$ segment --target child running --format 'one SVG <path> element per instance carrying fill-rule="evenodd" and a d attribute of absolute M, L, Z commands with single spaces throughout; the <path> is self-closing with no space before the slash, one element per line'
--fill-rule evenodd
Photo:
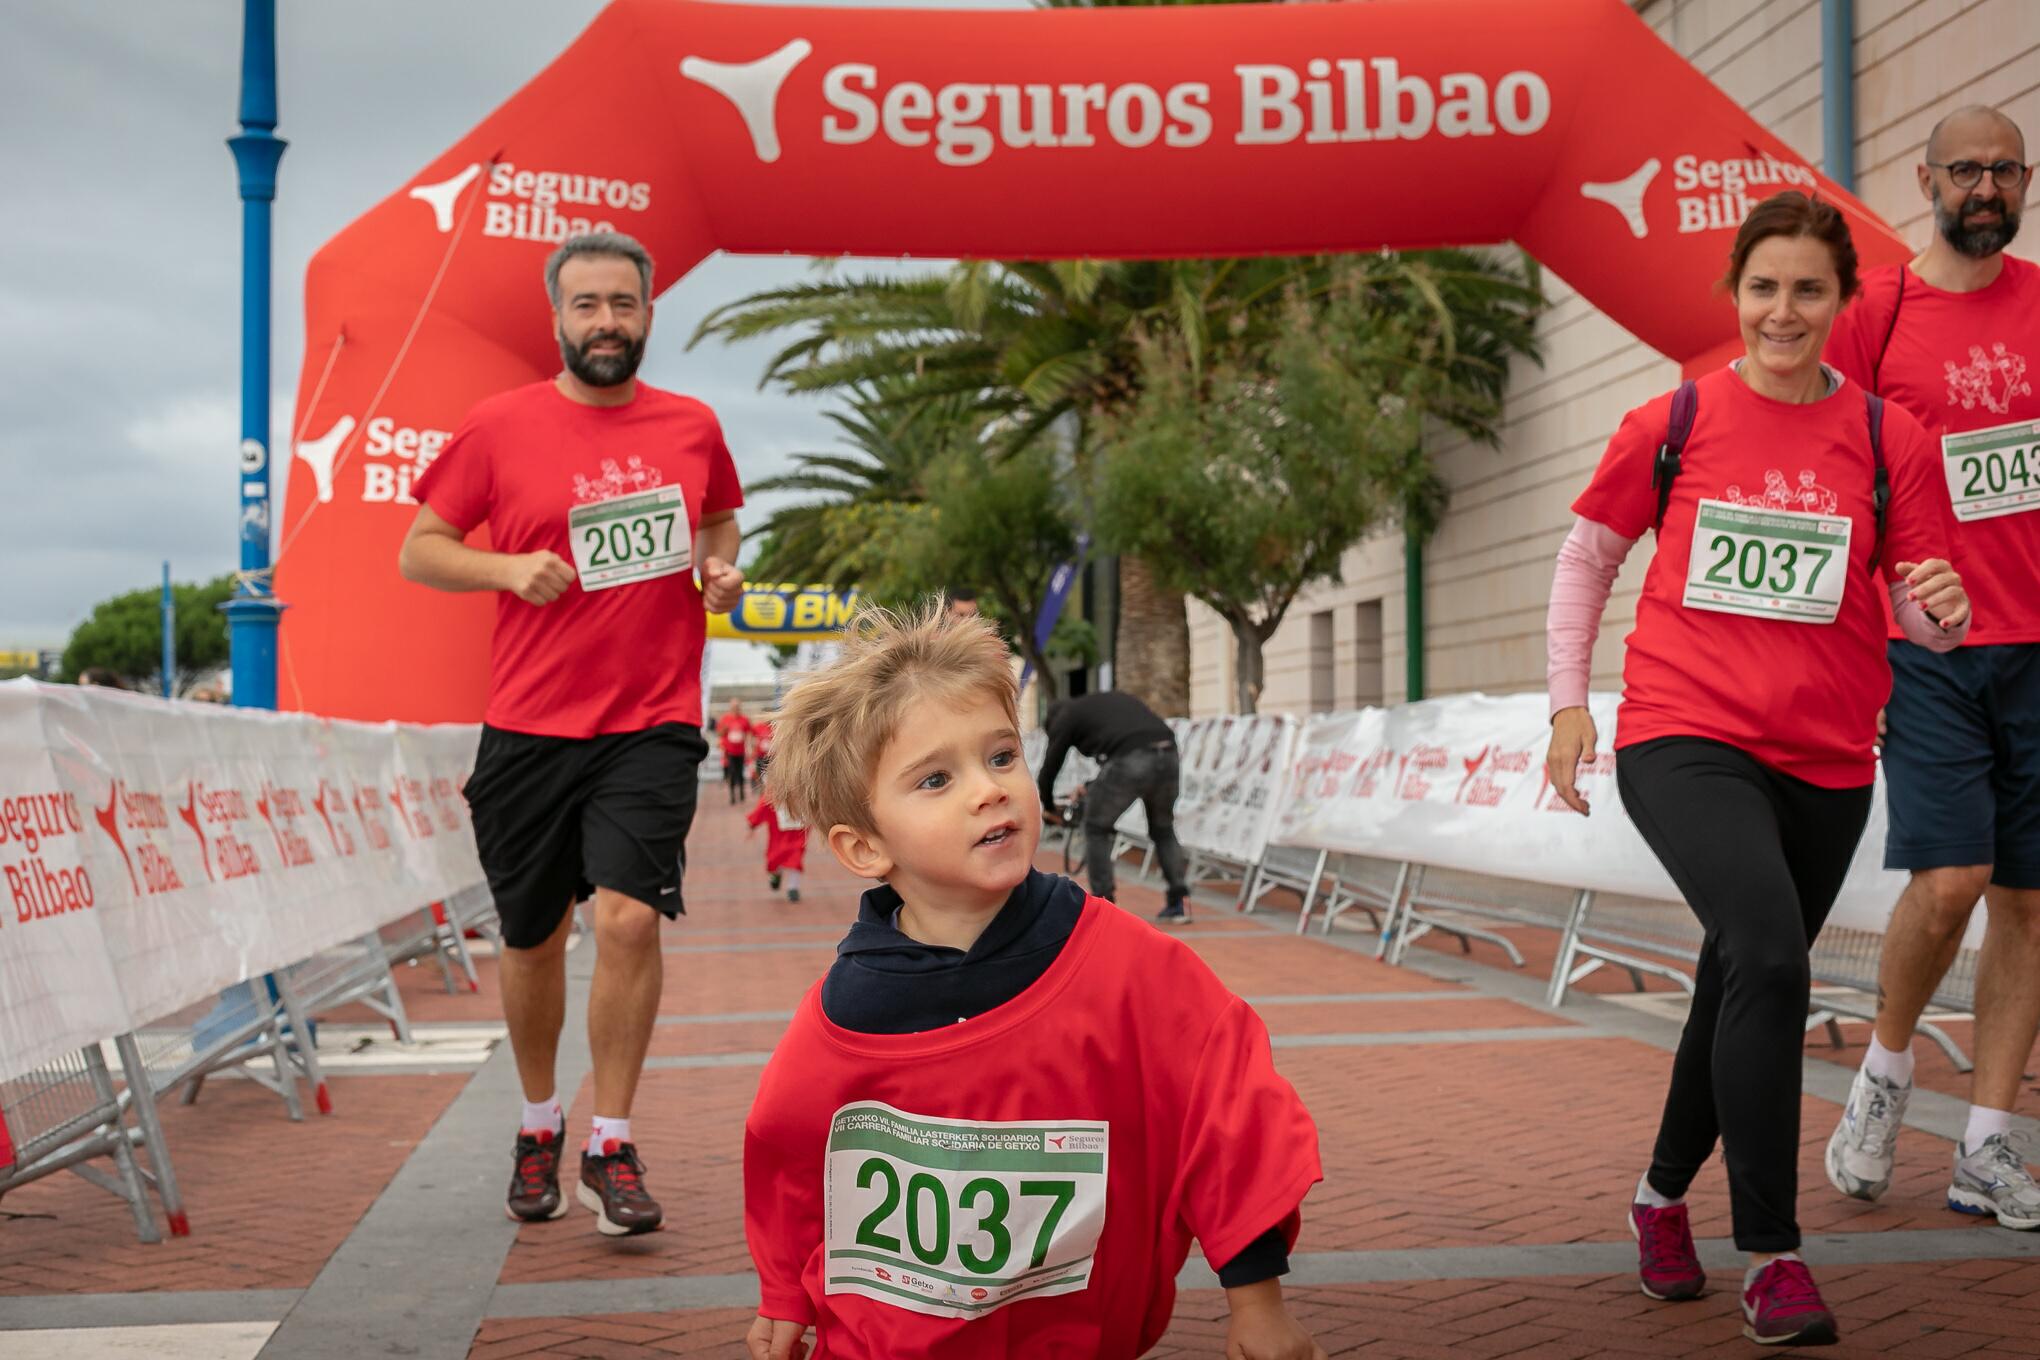
<path fill-rule="evenodd" d="M 874 881 L 829 973 L 808 992 L 764 1073 L 745 1131 L 746 1232 L 761 1284 L 761 1310 L 746 1339 L 752 1360 L 799 1360 L 814 1328 L 816 1360 L 1135 1360 L 1167 1331 L 1179 1272 L 1194 1238 L 1217 1271 L 1231 1313 L 1224 1355 L 1252 1360 L 1325 1360 L 1284 1306 L 1281 1290 L 1306 1191 L 1321 1178 L 1315 1125 L 1294 1090 L 1275 1070 L 1264 1024 L 1189 948 L 1064 878 L 1033 869 L 1042 813 L 1021 749 L 1010 655 L 987 624 L 929 611 L 911 619 L 867 609 L 850 625 L 841 661 L 793 690 L 779 716 L 767 791 L 774 804 L 824 832 L 830 850 L 851 873 Z"/>
<path fill-rule="evenodd" d="M 747 819 L 754 833 L 759 826 L 767 827 L 765 862 L 770 889 L 779 891 L 784 881 L 787 901 L 800 902 L 800 886 L 809 836 L 806 824 L 776 806 L 769 794 L 762 797 Z"/>

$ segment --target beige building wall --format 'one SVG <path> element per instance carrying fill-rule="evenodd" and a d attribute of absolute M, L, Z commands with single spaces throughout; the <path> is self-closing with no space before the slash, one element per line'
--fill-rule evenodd
<path fill-rule="evenodd" d="M 1500 450 L 1457 443 L 1440 446 L 1436 460 L 1453 493 L 1449 515 L 1426 549 L 1427 685 L 1430 694 L 1542 690 L 1544 683 L 1543 619 L 1554 555 L 1571 524 L 1570 507 L 1623 414 L 1676 384 L 1677 370 L 1546 272 L 1551 309 L 1541 323 L 1545 366 L 1518 364 L 1509 393 Z M 1858 195 L 1919 246 L 1933 229 L 1913 172 L 1932 123 L 1962 104 L 1987 103 L 2006 109 L 2040 148 L 2040 0 L 1856 0 L 1856 158 Z M 1405 699 L 1407 641 L 1401 536 L 1397 531 L 1348 552 L 1341 586 L 1323 585 L 1301 596 L 1268 646 L 1263 711 L 1295 712 Z M 1809 162 L 1822 165 L 1820 0 L 1645 0 L 1636 7 L 1660 35 Z M 1192 713 L 1203 715 L 1234 710 L 1232 636 L 1216 615 L 1192 602 Z M 1621 650 L 1653 544 L 1639 543 L 1617 582 L 1595 654 L 1595 687 L 1619 687 Z M 2040 260 L 2040 217 L 2011 249 Z"/>

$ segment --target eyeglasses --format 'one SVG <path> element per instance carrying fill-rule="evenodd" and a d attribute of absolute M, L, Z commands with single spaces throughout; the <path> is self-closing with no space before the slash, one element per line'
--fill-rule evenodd
<path fill-rule="evenodd" d="M 1977 186 L 1988 169 L 1996 186 L 2001 189 L 2010 189 L 2018 186 L 2028 174 L 2028 166 L 2007 158 L 1987 166 L 1972 160 L 1962 160 L 1947 164 L 1926 162 L 1931 168 L 1946 169 L 1952 182 L 1958 187 L 1966 189 Z"/>

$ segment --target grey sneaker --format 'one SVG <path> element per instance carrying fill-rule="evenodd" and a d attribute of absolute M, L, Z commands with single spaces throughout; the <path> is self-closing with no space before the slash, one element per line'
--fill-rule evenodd
<path fill-rule="evenodd" d="M 1878 1199 L 1890 1185 L 1895 1155 L 1895 1146 L 1911 1091 L 1910 1083 L 1900 1085 L 1860 1068 L 1853 1082 L 1843 1115 L 1826 1148 L 1825 1165 L 1829 1181 L 1844 1195 L 1867 1201 Z"/>
<path fill-rule="evenodd" d="M 1988 1137 L 1974 1153 L 1959 1144 L 1948 1200 L 1949 1208 L 1971 1215 L 1994 1215 L 2003 1227 L 2023 1230 L 2040 1229 L 2040 1187 L 2025 1163 L 2033 1148 L 2016 1134 L 1999 1134 Z"/>

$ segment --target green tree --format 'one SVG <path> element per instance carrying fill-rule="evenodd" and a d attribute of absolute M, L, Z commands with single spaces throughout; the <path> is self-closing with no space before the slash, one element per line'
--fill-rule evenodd
<path fill-rule="evenodd" d="M 153 687 L 160 683 L 162 636 L 160 587 L 148 587 L 112 597 L 99 603 L 72 634 L 64 653 L 62 674 L 71 683 L 87 668 L 106 668 L 131 684 Z M 175 692 L 182 694 L 203 675 L 224 665 L 230 659 L 225 617 L 219 606 L 234 595 L 235 577 L 226 574 L 204 583 L 174 583 L 176 659 Z"/>
<path fill-rule="evenodd" d="M 1432 419 L 1493 443 L 1510 354 L 1534 355 L 1534 316 L 1540 302 L 1534 279 L 1506 257 L 1440 251 L 1409 256 L 1363 257 L 1336 266 L 1323 289 L 1289 291 L 1279 336 L 1260 351 L 1236 348 L 1203 365 L 1168 339 L 1144 344 L 1141 397 L 1104 428 L 1094 481 L 1098 527 L 1107 544 L 1149 560 L 1165 586 L 1196 596 L 1225 618 L 1236 642 L 1238 708 L 1255 712 L 1264 680 L 1263 649 L 1301 590 L 1316 580 L 1337 579 L 1343 554 L 1379 524 L 1400 519 L 1426 533 L 1444 507 L 1443 487 L 1423 455 L 1423 426 Z"/>

